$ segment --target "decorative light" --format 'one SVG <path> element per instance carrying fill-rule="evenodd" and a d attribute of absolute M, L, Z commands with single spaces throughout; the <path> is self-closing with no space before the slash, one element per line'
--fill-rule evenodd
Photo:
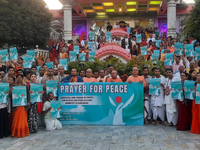
<path fill-rule="evenodd" d="M 125 3 L 128 5 L 136 5 L 136 1 L 129 1 Z"/>
<path fill-rule="evenodd" d="M 157 8 L 149 8 L 149 11 L 157 11 L 159 9 Z"/>
<path fill-rule="evenodd" d="M 87 13 L 93 13 L 95 11 L 92 9 L 83 10 Z"/>
<path fill-rule="evenodd" d="M 161 2 L 162 1 L 150 1 L 150 5 L 159 5 Z"/>
<path fill-rule="evenodd" d="M 97 15 L 105 15 L 105 12 L 97 12 Z"/>
<path fill-rule="evenodd" d="M 119 9 L 120 13 L 122 10 L 120 7 Z"/>
<path fill-rule="evenodd" d="M 113 9 L 106 9 L 106 12 L 115 12 L 115 10 Z"/>
<path fill-rule="evenodd" d="M 136 8 L 128 8 L 127 11 L 129 12 L 136 11 Z"/>
<path fill-rule="evenodd" d="M 93 6 L 95 10 L 96 9 L 103 9 L 103 7 L 101 6 Z"/>
<path fill-rule="evenodd" d="M 113 6 L 113 3 L 111 2 L 104 2 L 104 4 L 103 2 L 104 6 Z"/>

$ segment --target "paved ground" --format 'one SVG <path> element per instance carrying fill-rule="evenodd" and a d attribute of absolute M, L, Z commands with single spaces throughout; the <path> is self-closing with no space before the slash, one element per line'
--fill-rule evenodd
<path fill-rule="evenodd" d="M 190 134 L 190 131 L 181 132 L 183 131 L 176 131 L 175 127 L 163 127 L 161 124 L 156 127 L 152 125 L 138 126 L 85 126 L 76 125 L 72 126 L 64 126 L 62 130 L 49 132 L 44 130 L 44 128 L 40 128 L 37 134 L 33 134 L 24 138 L 10 138 L 0 139 L 0 150 L 8 149 L 11 150 L 58 150 L 112 150 L 158 150 L 177 149 L 175 150 L 189 149 L 191 150 L 200 149 L 200 135 Z"/>

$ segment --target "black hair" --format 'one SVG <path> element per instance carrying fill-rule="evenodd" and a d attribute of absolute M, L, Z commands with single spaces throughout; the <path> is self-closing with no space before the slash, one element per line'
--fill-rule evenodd
<path fill-rule="evenodd" d="M 80 44 L 80 40 L 78 39 L 75 40 L 78 41 Z"/>
<path fill-rule="evenodd" d="M 48 94 L 48 98 L 50 94 L 54 94 L 53 95 L 55 94 L 53 92 L 49 92 Z"/>
<path fill-rule="evenodd" d="M 153 70 L 159 70 L 160 72 L 160 68 L 157 68 L 157 67 Z"/>
<path fill-rule="evenodd" d="M 35 73 L 31 73 L 30 76 L 34 75 L 37 76 Z"/>
<path fill-rule="evenodd" d="M 98 73 L 100 72 L 96 70 L 92 72 L 94 73 L 93 74 L 96 72 Z"/>
<path fill-rule="evenodd" d="M 84 70 L 80 70 L 80 73 L 82 71 L 87 72 Z"/>
<path fill-rule="evenodd" d="M 15 72 L 18 73 L 20 71 L 22 71 L 24 77 L 24 71 L 21 69 L 19 69 Z"/>
<path fill-rule="evenodd" d="M 171 71 L 173 74 L 173 70 L 171 68 L 167 68 L 166 72 L 167 71 Z"/>
<path fill-rule="evenodd" d="M 180 74 L 184 73 L 186 77 L 188 77 L 188 73 L 184 72 L 183 72 Z M 198 71 L 197 75 L 199 73 L 200 74 Z"/>
<path fill-rule="evenodd" d="M 8 67 L 7 71 L 10 71 L 8 70 L 13 69 L 14 71 L 14 68 L 12 67 Z"/>
<path fill-rule="evenodd" d="M 20 59 L 23 61 L 23 58 L 21 57 L 17 58 Z"/>
<path fill-rule="evenodd" d="M 77 72 L 77 69 L 76 68 L 72 68 L 71 70 L 76 69 Z"/>
<path fill-rule="evenodd" d="M 37 67 L 36 66 L 32 66 L 31 69 L 33 68 L 37 69 Z"/>
<path fill-rule="evenodd" d="M 45 67 L 40 67 L 39 70 L 42 68 L 43 70 L 44 68 Z"/>
<path fill-rule="evenodd" d="M 182 57 L 179 56 L 175 56 L 180 59 Z"/>
<path fill-rule="evenodd" d="M 147 67 L 143 67 L 142 71 L 143 70 L 148 69 L 149 71 L 149 68 Z"/>
<path fill-rule="evenodd" d="M 153 67 L 152 69 L 152 73 L 156 68 L 158 67 Z"/>
<path fill-rule="evenodd" d="M 43 64 L 42 67 L 47 66 L 46 64 Z"/>
<path fill-rule="evenodd" d="M 25 72 L 25 76 L 32 73 L 32 72 L 28 70 Z"/>
<path fill-rule="evenodd" d="M 8 78 L 12 78 L 15 83 L 15 77 L 10 77 Z"/>
<path fill-rule="evenodd" d="M 108 68 L 112 66 L 113 68 L 114 66 L 110 64 L 109 63 Z"/>
<path fill-rule="evenodd" d="M 16 78 L 18 78 L 20 76 L 23 78 L 23 76 L 22 75 L 17 75 Z"/>

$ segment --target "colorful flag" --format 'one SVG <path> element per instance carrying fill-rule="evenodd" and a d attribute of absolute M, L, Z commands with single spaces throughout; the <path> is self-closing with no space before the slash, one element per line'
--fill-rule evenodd
<path fill-rule="evenodd" d="M 46 83 L 46 90 L 47 94 L 46 92 L 47 96 L 49 92 L 53 92 L 55 98 L 56 96 L 57 98 L 57 80 L 47 80 Z"/>
<path fill-rule="evenodd" d="M 27 55 L 32 57 L 32 62 L 35 62 L 36 58 L 35 60 L 35 50 L 27 50 Z"/>
<path fill-rule="evenodd" d="M 165 53 L 165 58 L 164 65 L 167 66 L 172 66 L 173 64 L 173 53 Z"/>
<path fill-rule="evenodd" d="M 171 90 L 172 88 L 171 94 L 173 99 L 183 99 L 183 94 L 182 85 L 181 81 L 172 81 L 171 84 Z"/>
<path fill-rule="evenodd" d="M 3 62 L 9 61 L 9 60 L 8 50 L 7 49 L 3 49 L 1 50 L 0 51 L 0 55 L 2 63 Z"/>
<path fill-rule="evenodd" d="M 149 89 L 149 93 L 150 95 L 154 95 L 159 96 L 160 94 L 160 89 L 161 79 L 151 78 L 150 81 Z"/>
<path fill-rule="evenodd" d="M 77 59 L 77 52 L 75 51 L 71 51 L 69 52 L 70 56 L 70 62 L 75 62 Z"/>
<path fill-rule="evenodd" d="M 96 58 L 96 51 L 89 51 L 89 56 L 88 61 L 94 61 L 94 58 Z"/>
<path fill-rule="evenodd" d="M 86 53 L 79 53 L 79 60 L 82 61 L 86 61 Z"/>
<path fill-rule="evenodd" d="M 0 104 L 3 103 L 8 103 L 8 97 L 9 87 L 9 83 L 0 83 Z"/>
<path fill-rule="evenodd" d="M 14 48 L 10 48 L 10 59 L 13 60 L 17 60 L 18 58 L 18 53 L 16 47 L 12 47 Z"/>
<path fill-rule="evenodd" d="M 42 95 L 43 88 L 43 84 L 36 84 L 30 83 L 30 91 L 32 91 L 32 95 L 31 93 L 30 96 L 31 100 L 29 101 L 34 102 L 42 102 L 42 97 L 43 93 Z"/>
<path fill-rule="evenodd" d="M 194 87 L 195 81 L 191 81 L 187 80 L 184 82 L 184 88 L 185 98 L 189 99 L 194 100 Z"/>
<path fill-rule="evenodd" d="M 58 101 L 51 101 L 51 108 L 52 106 L 51 113 L 51 117 L 54 118 L 60 118 L 61 116 L 61 111 L 62 111 L 60 102 Z"/>
<path fill-rule="evenodd" d="M 26 86 L 15 86 L 14 88 L 13 86 L 12 92 L 13 106 L 13 107 L 22 106 L 26 106 L 27 104 L 27 93 Z"/>
<path fill-rule="evenodd" d="M 61 64 L 64 68 L 64 70 L 68 70 L 68 63 L 67 59 L 60 59 L 60 66 Z"/>

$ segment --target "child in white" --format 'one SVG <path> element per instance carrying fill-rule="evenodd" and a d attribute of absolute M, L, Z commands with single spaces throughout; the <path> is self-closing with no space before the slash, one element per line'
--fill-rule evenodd
<path fill-rule="evenodd" d="M 51 117 L 51 108 L 52 110 L 51 103 L 50 103 L 53 99 L 54 101 L 54 94 L 51 92 L 49 92 L 48 95 L 48 100 L 44 103 L 43 110 L 43 114 L 45 114 L 45 118 L 46 130 L 57 130 L 55 129 L 59 130 L 62 129 L 62 125 L 58 119 L 54 118 Z"/>

